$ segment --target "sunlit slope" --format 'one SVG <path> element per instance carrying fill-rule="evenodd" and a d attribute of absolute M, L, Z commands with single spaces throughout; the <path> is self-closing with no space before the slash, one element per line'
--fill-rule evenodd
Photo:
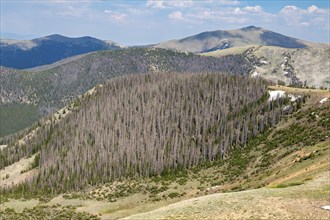
<path fill-rule="evenodd" d="M 292 49 L 269 46 L 244 46 L 246 47 L 231 48 L 202 54 L 208 56 L 220 57 L 229 55 L 230 54 L 242 54 L 250 64 L 254 66 L 250 73 L 252 77 L 260 76 L 266 79 L 272 80 L 276 82 L 284 83 L 287 85 L 291 84 L 296 85 L 312 87 L 321 87 L 330 88 L 330 78 L 329 74 L 330 70 L 329 62 L 330 56 L 330 49 L 328 48 L 323 49 L 319 48 L 314 48 Z"/>

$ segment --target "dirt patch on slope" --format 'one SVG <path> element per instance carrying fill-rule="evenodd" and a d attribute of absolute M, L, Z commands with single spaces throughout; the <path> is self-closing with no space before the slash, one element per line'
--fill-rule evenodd
<path fill-rule="evenodd" d="M 5 169 L 0 170 L 0 187 L 15 185 L 37 174 L 37 170 L 35 169 L 24 172 L 24 170 L 28 170 L 36 155 L 32 155 L 32 156 L 28 158 L 24 158 L 13 164 L 4 168 Z"/>

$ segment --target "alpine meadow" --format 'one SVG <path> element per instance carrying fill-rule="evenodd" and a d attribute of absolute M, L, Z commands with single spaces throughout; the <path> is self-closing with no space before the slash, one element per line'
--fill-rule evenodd
<path fill-rule="evenodd" d="M 150 220 L 208 219 L 212 220 L 233 219 L 330 219 L 330 87 L 329 4 L 324 1 L 309 2 L 305 1 L 283 2 L 227 0 L 215 1 L 163 1 L 159 0 L 127 1 L 28 1 L 20 2 L 3 0 L 1 4 L 0 79 L 0 220 L 76 220 L 80 219 L 105 220 L 115 219 Z"/>

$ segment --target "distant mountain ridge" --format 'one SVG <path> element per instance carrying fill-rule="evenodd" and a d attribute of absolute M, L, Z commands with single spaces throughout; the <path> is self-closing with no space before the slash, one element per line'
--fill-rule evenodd
<path fill-rule="evenodd" d="M 110 50 L 119 49 L 123 46 L 109 40 L 105 41 L 95 38 L 87 36 L 84 37 L 72 38 L 56 34 L 30 40 L 21 40 L 1 39 L 0 44 L 1 54 L 0 52 L 1 58 L 0 65 L 2 66 L 20 69 L 25 69 L 48 64 L 73 56 L 101 50 Z"/>
<path fill-rule="evenodd" d="M 0 39 L 0 57 L 1 55 L 0 65 L 3 66 L 18 69 L 28 69 L 46 65 L 74 56 L 102 50 L 111 50 L 123 48 L 124 47 L 110 40 L 102 40 L 87 36 L 74 38 L 63 36 L 58 34 L 55 34 L 44 37 L 38 38 L 31 40 L 22 40 Z M 314 43 L 286 36 L 260 27 L 250 26 L 239 29 L 231 30 L 220 30 L 204 32 L 178 40 L 171 40 L 152 45 L 138 46 L 144 48 L 157 47 L 155 48 L 171 49 L 196 53 L 202 53 L 216 51 L 230 48 L 255 45 L 260 46 L 274 46 L 286 48 L 305 48 L 309 47 L 318 48 L 325 48 L 330 46 L 328 44 Z"/>
<path fill-rule="evenodd" d="M 290 37 L 271 31 L 258 27 L 253 26 L 250 26 L 239 29 L 231 30 L 220 30 L 205 32 L 178 40 L 172 40 L 159 43 L 155 47 L 185 51 L 197 53 L 207 52 L 225 49 L 233 47 L 238 47 L 250 45 L 269 46 L 276 46 L 286 48 L 303 48 L 310 47 L 323 48 L 327 46 L 326 44 L 314 43 Z"/>

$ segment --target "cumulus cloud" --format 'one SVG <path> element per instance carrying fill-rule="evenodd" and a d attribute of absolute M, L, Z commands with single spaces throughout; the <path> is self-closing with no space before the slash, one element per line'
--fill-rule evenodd
<path fill-rule="evenodd" d="M 300 13 L 303 11 L 296 6 L 292 5 L 288 5 L 288 6 L 283 7 L 280 12 L 280 14 L 285 15 L 291 15 L 293 13 Z"/>
<path fill-rule="evenodd" d="M 238 7 L 236 7 L 235 9 L 234 7 L 233 14 L 238 15 L 242 15 L 247 13 L 247 12 L 243 10 Z"/>
<path fill-rule="evenodd" d="M 265 25 L 272 23 L 270 22 L 280 23 L 284 22 L 290 26 L 295 26 L 319 28 L 323 29 L 329 27 L 329 23 L 328 19 L 329 15 L 329 9 L 320 8 L 312 4 L 304 9 L 293 5 L 288 5 L 284 7 L 278 12 L 271 13 L 266 11 L 261 5 L 248 5 L 240 6 L 240 2 L 233 0 L 234 1 L 226 0 L 209 0 L 190 2 L 192 1 L 162 1 L 148 0 L 146 5 L 150 8 L 165 8 L 170 9 L 173 7 L 181 7 L 181 10 L 174 10 L 168 14 L 168 18 L 174 20 L 199 24 L 205 22 L 227 22 L 233 24 L 238 24 L 242 25 L 246 24 Z M 187 7 L 191 5 L 193 7 Z"/>
<path fill-rule="evenodd" d="M 62 16 L 79 17 L 83 15 L 83 14 L 87 12 L 87 9 L 83 7 L 77 7 L 69 5 L 66 6 L 57 10 L 55 10 L 54 14 L 61 16 Z"/>
<path fill-rule="evenodd" d="M 244 10 L 248 12 L 259 13 L 264 13 L 263 8 L 261 6 L 257 5 L 258 6 L 248 6 L 244 7 Z"/>
<path fill-rule="evenodd" d="M 167 16 L 171 19 L 174 20 L 178 20 L 185 21 L 186 19 L 183 15 L 181 11 L 176 11 L 171 13 Z"/>
<path fill-rule="evenodd" d="M 103 11 L 107 14 L 109 14 L 110 18 L 114 21 L 119 22 L 125 20 L 125 19 L 127 16 L 127 14 L 122 13 L 114 11 L 108 10 Z"/>
<path fill-rule="evenodd" d="M 311 6 L 309 6 L 306 11 L 308 12 L 306 13 L 314 13 L 319 11 L 319 8 L 317 6 L 313 5 Z"/>
<path fill-rule="evenodd" d="M 301 15 L 305 14 L 306 15 L 311 14 L 309 15 L 324 14 L 328 14 L 329 12 L 329 10 L 325 9 L 321 9 L 314 5 L 307 7 L 307 9 L 303 9 L 296 7 L 298 6 L 291 5 L 287 5 L 281 9 L 280 14 L 287 15 L 301 14 Z"/>
<path fill-rule="evenodd" d="M 280 23 L 284 20 L 288 25 L 295 26 L 307 26 L 324 27 L 328 26 L 329 9 L 320 8 L 312 4 L 308 7 L 304 9 L 293 5 L 288 5 L 284 7 L 278 12 L 272 13 L 265 11 L 261 5 L 248 5 L 240 6 L 240 2 L 236 0 L 215 0 L 193 1 L 189 0 L 185 1 L 172 0 L 168 1 L 156 0 L 147 0 L 146 7 L 153 8 L 164 9 L 181 8 L 180 11 L 174 10 L 167 16 L 171 19 L 181 21 L 188 21 L 196 23 L 206 21 L 223 21 L 231 23 L 244 24 L 244 23 L 255 24 L 263 24 L 271 22 L 276 22 Z"/>
<path fill-rule="evenodd" d="M 305 9 L 300 8 L 294 5 L 287 5 L 280 10 L 279 15 L 286 21 L 288 25 L 295 26 L 311 26 L 325 28 L 329 25 L 328 17 L 330 12 L 329 9 L 323 9 L 316 7 L 318 6 L 312 5 L 310 6 Z"/>
<path fill-rule="evenodd" d="M 189 7 L 193 5 L 193 1 L 191 0 L 173 0 L 169 1 L 155 0 L 147 0 L 146 6 L 151 8 L 155 8 L 162 9 L 172 7 Z"/>
<path fill-rule="evenodd" d="M 237 0 L 217 0 L 217 2 L 223 5 L 238 5 L 241 3 Z"/>
<path fill-rule="evenodd" d="M 242 25 L 250 23 L 256 23 L 256 21 L 267 21 L 274 18 L 274 15 L 266 12 L 264 10 L 261 6 L 258 5 L 254 6 L 247 6 L 243 8 L 237 7 L 234 8 L 230 6 L 213 8 L 207 7 L 200 7 L 193 9 L 180 11 L 180 13 L 174 12 L 169 15 L 169 18 L 184 21 L 188 21 L 193 23 L 197 23 L 210 21 L 215 22 L 224 22 L 232 24 L 238 24 Z"/>

